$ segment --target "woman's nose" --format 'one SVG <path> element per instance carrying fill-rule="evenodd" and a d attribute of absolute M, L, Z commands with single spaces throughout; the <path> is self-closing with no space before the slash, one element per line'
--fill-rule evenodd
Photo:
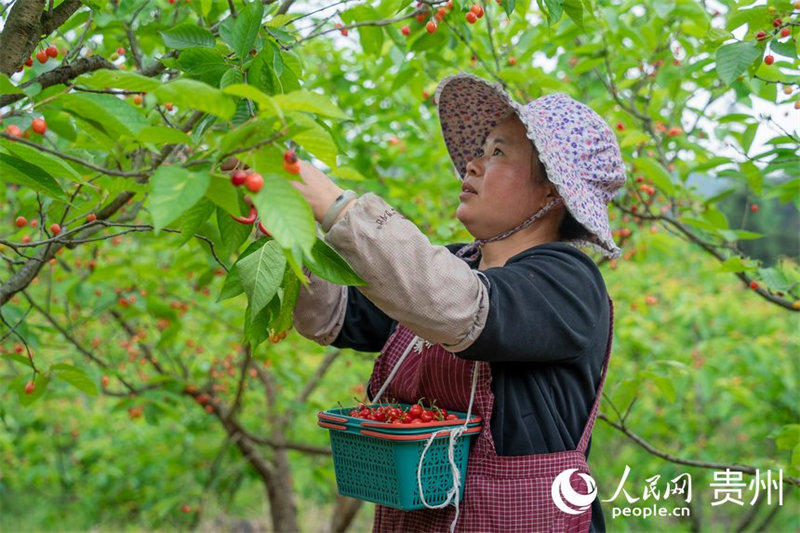
<path fill-rule="evenodd" d="M 473 175 L 478 176 L 482 174 L 483 168 L 483 161 L 481 157 L 475 157 L 468 155 L 467 158 L 467 163 L 465 168 L 467 175 Z"/>

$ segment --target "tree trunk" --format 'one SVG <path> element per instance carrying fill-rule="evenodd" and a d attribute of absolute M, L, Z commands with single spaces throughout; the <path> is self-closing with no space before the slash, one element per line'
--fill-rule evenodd
<path fill-rule="evenodd" d="M 363 504 L 362 500 L 352 498 L 345 496 L 338 495 L 331 523 L 331 533 L 344 533 L 349 527 Z"/>
<path fill-rule="evenodd" d="M 297 511 L 288 453 L 285 448 L 275 448 L 273 451 L 272 468 L 273 466 L 271 482 L 266 484 L 273 524 L 273 528 L 276 533 L 287 533 L 299 531 L 297 516 Z"/>

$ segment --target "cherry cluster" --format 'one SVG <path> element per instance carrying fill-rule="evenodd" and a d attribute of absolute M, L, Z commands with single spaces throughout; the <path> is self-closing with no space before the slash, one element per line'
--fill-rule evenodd
<path fill-rule="evenodd" d="M 459 419 L 457 415 L 448 413 L 446 409 L 433 405 L 426 407 L 421 400 L 417 403 L 405 407 L 400 404 L 392 403 L 375 406 L 369 406 L 361 403 L 349 412 L 349 416 L 364 419 L 393 424 L 419 425 Z"/>

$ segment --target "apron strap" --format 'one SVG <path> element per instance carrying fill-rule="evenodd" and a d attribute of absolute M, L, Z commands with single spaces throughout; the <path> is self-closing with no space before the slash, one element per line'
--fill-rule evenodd
<path fill-rule="evenodd" d="M 593 405 L 590 411 L 588 419 L 577 447 L 577 451 L 585 455 L 591 435 L 598 410 L 609 362 L 611 352 L 613 332 L 614 314 L 613 302 L 609 296 L 607 296 L 609 305 L 609 334 L 605 358 L 604 359 L 600 381 L 598 387 Z"/>

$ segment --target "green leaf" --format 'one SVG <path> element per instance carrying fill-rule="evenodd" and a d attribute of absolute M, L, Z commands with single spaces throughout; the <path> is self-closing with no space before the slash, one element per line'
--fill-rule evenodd
<path fill-rule="evenodd" d="M 750 161 L 747 161 L 739 163 L 740 170 L 745 177 L 749 186 L 756 194 L 761 195 L 763 188 L 763 177 L 758 167 Z"/>
<path fill-rule="evenodd" d="M 221 91 L 204 83 L 195 80 L 185 79 L 179 79 L 157 88 L 153 93 L 162 103 L 170 102 L 182 108 L 190 108 L 206 112 L 227 120 L 233 116 L 236 106 L 232 98 Z"/>
<path fill-rule="evenodd" d="M 217 208 L 217 224 L 220 232 L 222 243 L 219 252 L 221 256 L 227 258 L 241 246 L 247 239 L 253 230 L 253 226 L 242 224 L 234 220 L 229 213 L 220 208 Z"/>
<path fill-rule="evenodd" d="M 214 37 L 211 32 L 193 23 L 184 23 L 172 28 L 160 32 L 166 46 L 170 48 L 179 49 L 183 49 L 191 47 L 203 47 L 210 48 L 214 47 L 216 42 Z"/>
<path fill-rule="evenodd" d="M 24 94 L 23 91 L 16 87 L 5 74 L 0 73 L 0 94 Z"/>
<path fill-rule="evenodd" d="M 207 222 L 215 210 L 214 203 L 202 197 L 195 205 L 190 208 L 182 215 L 180 220 L 183 238 L 180 245 L 184 244 L 194 237 L 195 233 Z"/>
<path fill-rule="evenodd" d="M 263 245 L 256 251 L 236 263 L 239 279 L 247 296 L 253 314 L 257 314 L 270 302 L 277 292 L 282 280 L 286 266 L 286 259 L 277 241 L 262 239 Z"/>
<path fill-rule="evenodd" d="M 6 154 L 0 152 L 0 175 L 3 181 L 14 183 L 25 186 L 42 193 L 50 197 L 62 200 L 66 199 L 64 192 L 58 182 L 49 174 L 39 167 L 19 158 Z"/>
<path fill-rule="evenodd" d="M 795 44 L 794 44 L 791 39 L 785 42 L 780 42 L 776 40 L 771 41 L 770 46 L 770 50 L 775 53 L 788 58 L 793 59 L 797 58 L 797 49 Z"/>
<path fill-rule="evenodd" d="M 291 249 L 295 245 L 299 245 L 303 251 L 310 251 L 316 238 L 316 231 L 315 220 L 311 208 L 303 196 L 287 181 L 274 175 L 261 171 L 264 178 L 264 185 L 262 190 L 253 197 L 254 203 L 257 208 L 263 224 L 273 237 L 279 242 L 282 247 Z"/>
<path fill-rule="evenodd" d="M 501 5 L 505 12 L 508 18 L 510 18 L 516 6 L 516 0 L 501 0 Z"/>
<path fill-rule="evenodd" d="M 125 101 L 109 94 L 79 93 L 71 93 L 62 96 L 56 100 L 64 109 L 100 125 L 104 131 L 108 133 L 111 138 L 116 138 L 123 135 L 133 138 L 145 127 L 149 125 L 139 109 Z"/>
<path fill-rule="evenodd" d="M 134 72 L 121 70 L 102 69 L 94 72 L 82 74 L 75 79 L 76 84 L 83 85 L 90 89 L 103 90 L 107 88 L 112 88 L 136 91 L 151 92 L 162 84 L 158 80 L 146 77 Z"/>
<path fill-rule="evenodd" d="M 279 311 L 280 301 L 278 296 L 276 295 L 263 310 L 253 315 L 251 306 L 249 304 L 245 312 L 245 326 L 244 331 L 245 337 L 254 348 L 264 342 L 268 338 L 269 330 L 268 332 L 269 324 L 273 318 Z"/>
<path fill-rule="evenodd" d="M 546 12 L 548 20 L 548 24 L 552 25 L 559 21 L 562 15 L 563 11 L 563 0 L 543 0 L 546 7 Z"/>
<path fill-rule="evenodd" d="M 260 1 L 249 2 L 242 10 L 237 12 L 236 18 L 229 17 L 222 22 L 219 28 L 220 37 L 230 46 L 241 60 L 247 57 L 250 51 L 253 47 L 261 24 L 261 20 L 263 13 L 263 7 Z"/>
<path fill-rule="evenodd" d="M 309 152 L 318 158 L 330 167 L 335 167 L 337 162 L 337 156 L 338 152 L 336 144 L 330 134 L 310 117 L 295 112 L 292 117 L 295 123 L 307 129 L 293 135 L 292 139 Z"/>
<path fill-rule="evenodd" d="M 357 170 L 348 166 L 342 166 L 333 169 L 330 174 L 335 177 L 345 180 L 354 181 L 364 181 L 367 179 Z"/>
<path fill-rule="evenodd" d="M 224 210 L 231 214 L 239 215 L 239 202 L 237 192 L 232 186 L 229 178 L 212 175 L 209 186 L 206 193 L 206 197 Z"/>
<path fill-rule="evenodd" d="M 171 166 L 161 166 L 151 178 L 152 186 L 152 192 L 149 202 L 149 210 L 153 219 L 156 234 L 166 226 L 175 220 L 196 203 L 199 199 L 203 197 L 209 185 L 210 179 L 208 172 L 191 172 L 183 168 Z"/>
<path fill-rule="evenodd" d="M 30 360 L 25 356 L 15 353 L 8 352 L 10 353 L 4 353 L 0 354 L 0 357 L 5 358 L 23 365 L 29 368 L 32 368 Z"/>
<path fill-rule="evenodd" d="M 215 50 L 204 48 L 189 48 L 182 51 L 177 61 L 180 68 L 185 72 L 188 77 L 205 83 L 213 87 L 217 87 L 225 73 L 231 68 L 223 57 Z"/>
<path fill-rule="evenodd" d="M 258 104 L 260 110 L 266 114 L 274 113 L 282 117 L 281 109 L 276 104 L 274 100 L 268 95 L 253 85 L 241 84 L 232 84 L 223 89 L 224 93 L 242 97 L 249 99 Z"/>
<path fill-rule="evenodd" d="M 311 253 L 306 256 L 305 263 L 310 271 L 319 277 L 335 284 L 342 285 L 362 286 L 366 283 L 358 276 L 341 256 L 326 243 L 318 237 L 311 250 Z"/>
<path fill-rule="evenodd" d="M 51 369 L 55 376 L 73 386 L 83 392 L 90 395 L 97 395 L 98 391 L 94 381 L 83 371 L 75 366 L 64 364 L 54 364 Z"/>
<path fill-rule="evenodd" d="M 719 269 L 720 272 L 743 272 L 756 270 L 758 267 L 738 256 L 734 256 L 729 258 L 720 264 Z"/>
<path fill-rule="evenodd" d="M 740 75 L 757 59 L 761 56 L 761 50 L 752 42 L 747 41 L 728 44 L 720 47 L 716 52 L 716 68 L 718 75 L 722 81 L 729 85 Z"/>
<path fill-rule="evenodd" d="M 150 142 L 158 145 L 163 144 L 191 144 L 192 140 L 190 136 L 178 129 L 165 126 L 149 126 L 142 129 L 137 136 L 138 142 Z"/>
<path fill-rule="evenodd" d="M 79 183 L 86 184 L 78 172 L 60 158 L 50 154 L 22 144 L 5 139 L 0 139 L 0 145 L 11 154 L 24 161 L 33 162 L 44 171 L 52 176 L 61 176 Z"/>
<path fill-rule="evenodd" d="M 293 311 L 299 295 L 300 287 L 300 283 L 297 277 L 288 267 L 285 272 L 280 293 L 280 308 L 278 314 L 270 324 L 271 328 L 278 332 L 284 331 L 290 329 L 293 323 Z"/>
<path fill-rule="evenodd" d="M 778 450 L 790 450 L 796 446 L 800 440 L 800 424 L 788 424 L 781 427 L 778 431 L 774 432 L 770 435 L 775 441 L 776 446 Z"/>
<path fill-rule="evenodd" d="M 635 159 L 633 163 L 638 170 L 647 177 L 653 180 L 654 185 L 669 195 L 673 195 L 675 191 L 671 176 L 663 166 L 655 160 L 646 157 Z"/>
<path fill-rule="evenodd" d="M 227 273 L 223 286 L 217 299 L 218 302 L 237 296 L 243 293 L 244 289 L 239 278 L 238 271 L 235 266 Z"/>
<path fill-rule="evenodd" d="M 304 90 L 299 90 L 284 94 L 280 94 L 273 96 L 273 100 L 279 107 L 285 111 L 290 110 L 309 112 L 319 115 L 344 120 L 349 118 L 341 110 L 326 97 L 322 95 Z"/>
<path fill-rule="evenodd" d="M 787 291 L 794 285 L 783 272 L 773 267 L 759 269 L 758 276 L 768 288 L 774 291 Z"/>

